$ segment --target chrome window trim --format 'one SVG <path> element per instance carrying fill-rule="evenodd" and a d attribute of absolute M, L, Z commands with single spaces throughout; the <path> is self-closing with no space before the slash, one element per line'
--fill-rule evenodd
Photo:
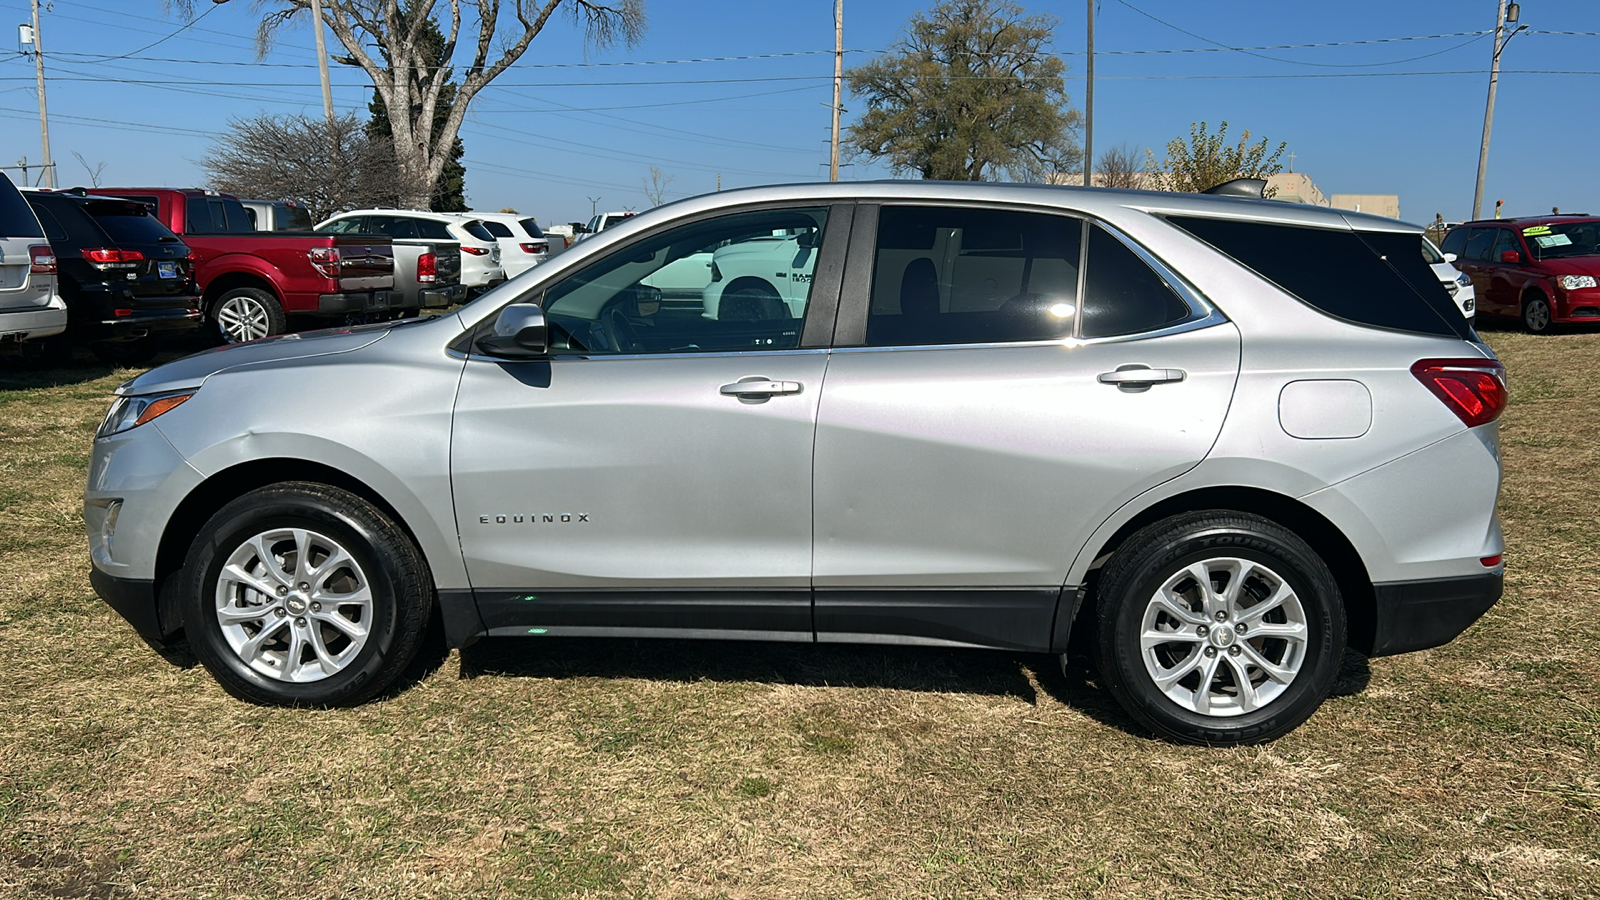
<path fill-rule="evenodd" d="M 987 342 L 960 344 L 943 343 L 939 344 L 905 345 L 859 347 L 839 347 L 832 349 L 833 353 L 888 352 L 935 350 L 981 349 L 1056 347 L 1072 347 L 1119 343 L 1163 337 L 1216 326 L 1230 321 L 1224 314 L 1213 308 L 1203 317 L 1188 319 L 1162 329 L 1121 335 L 1090 338 L 1069 337 L 1029 341 Z"/>
<path fill-rule="evenodd" d="M 449 351 L 452 355 L 470 362 L 488 362 L 497 364 L 516 363 L 596 362 L 619 360 L 640 360 L 764 357 L 784 355 L 825 354 L 832 352 L 829 348 L 786 348 L 769 350 L 684 352 L 625 354 L 554 354 L 536 359 L 524 360 L 507 359 L 479 354 L 464 355 L 454 350 Z"/>

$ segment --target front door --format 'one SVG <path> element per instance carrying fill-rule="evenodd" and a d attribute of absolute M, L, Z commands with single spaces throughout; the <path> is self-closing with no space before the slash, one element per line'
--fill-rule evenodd
<path fill-rule="evenodd" d="M 1045 650 L 1067 569 L 1092 531 L 1126 500 L 1197 465 L 1216 439 L 1231 397 L 1239 364 L 1239 332 L 1155 263 L 1102 226 L 1062 215 L 1004 210 L 886 206 L 880 213 L 870 287 L 860 296 L 853 273 L 840 307 L 840 325 L 862 318 L 851 304 L 866 305 L 865 326 L 857 348 L 836 347 L 819 413 L 816 458 L 816 626 L 819 640 L 899 640 Z"/>
<path fill-rule="evenodd" d="M 676 261 L 792 228 L 823 230 L 828 210 L 807 208 L 741 213 L 670 229 L 616 249 L 542 292 L 553 347 L 548 360 L 501 361 L 474 353 L 464 370 L 452 433 L 452 464 L 457 518 L 468 572 L 490 634 L 644 634 L 810 640 L 811 466 L 816 413 L 828 357 L 824 341 L 832 326 L 833 304 L 817 298 L 838 286 L 823 277 L 797 319 L 778 306 L 769 317 L 711 320 L 696 306 L 664 306 L 649 276 Z"/>

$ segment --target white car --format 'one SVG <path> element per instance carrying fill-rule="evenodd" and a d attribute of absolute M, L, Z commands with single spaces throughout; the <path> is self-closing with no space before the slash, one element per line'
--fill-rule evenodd
<path fill-rule="evenodd" d="M 546 260 L 550 254 L 549 241 L 533 217 L 509 213 L 480 212 L 452 213 L 463 220 L 478 221 L 496 239 L 501 251 L 501 262 L 507 278 L 512 278 Z"/>
<path fill-rule="evenodd" d="M 460 282 L 470 290 L 479 291 L 504 281 L 507 275 L 502 265 L 502 251 L 499 243 L 478 217 L 464 218 L 458 214 L 406 209 L 364 209 L 340 213 L 318 224 L 314 230 L 336 233 L 360 233 L 386 235 L 392 238 L 416 238 L 434 240 L 452 240 L 459 243 L 462 254 Z"/>
<path fill-rule="evenodd" d="M 581 240 L 606 229 L 636 215 L 633 211 L 614 211 L 594 215 L 589 221 L 582 232 L 577 236 L 577 240 Z"/>
<path fill-rule="evenodd" d="M 1444 253 L 1427 237 L 1422 238 L 1422 255 L 1462 312 L 1464 316 L 1470 320 L 1475 317 L 1475 292 L 1471 279 L 1467 274 L 1456 269 L 1453 264 L 1457 255 Z"/>

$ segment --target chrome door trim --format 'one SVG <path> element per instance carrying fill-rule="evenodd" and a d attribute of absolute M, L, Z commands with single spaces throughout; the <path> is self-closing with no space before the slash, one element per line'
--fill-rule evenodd
<path fill-rule="evenodd" d="M 1157 338 L 1199 330 L 1226 323 L 1230 320 L 1218 310 L 1212 308 L 1205 317 L 1186 321 L 1158 330 L 1131 334 L 1092 338 L 1062 338 L 1020 342 L 984 342 L 964 344 L 937 344 L 870 347 L 855 346 L 835 348 L 832 353 L 886 352 L 1020 348 L 1057 347 L 1071 348 L 1091 345 L 1120 343 Z"/>

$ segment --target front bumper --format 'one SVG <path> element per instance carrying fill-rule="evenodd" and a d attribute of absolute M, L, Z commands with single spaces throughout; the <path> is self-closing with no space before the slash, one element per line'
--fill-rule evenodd
<path fill-rule="evenodd" d="M 92 564 L 90 574 L 91 584 L 96 592 L 109 606 L 126 620 L 144 640 L 156 646 L 165 646 L 177 628 L 175 623 L 169 628 L 162 622 L 154 584 L 151 580 L 123 578 L 107 574 Z"/>
<path fill-rule="evenodd" d="M 368 292 L 322 294 L 318 296 L 317 315 L 344 315 L 400 308 L 404 305 L 404 297 L 399 291 L 387 290 L 377 290 Z"/>
<path fill-rule="evenodd" d="M 1370 656 L 1384 656 L 1437 647 L 1453 640 L 1491 608 L 1503 594 L 1503 570 L 1471 576 L 1375 584 L 1374 588 L 1376 603 L 1376 618 Z"/>

